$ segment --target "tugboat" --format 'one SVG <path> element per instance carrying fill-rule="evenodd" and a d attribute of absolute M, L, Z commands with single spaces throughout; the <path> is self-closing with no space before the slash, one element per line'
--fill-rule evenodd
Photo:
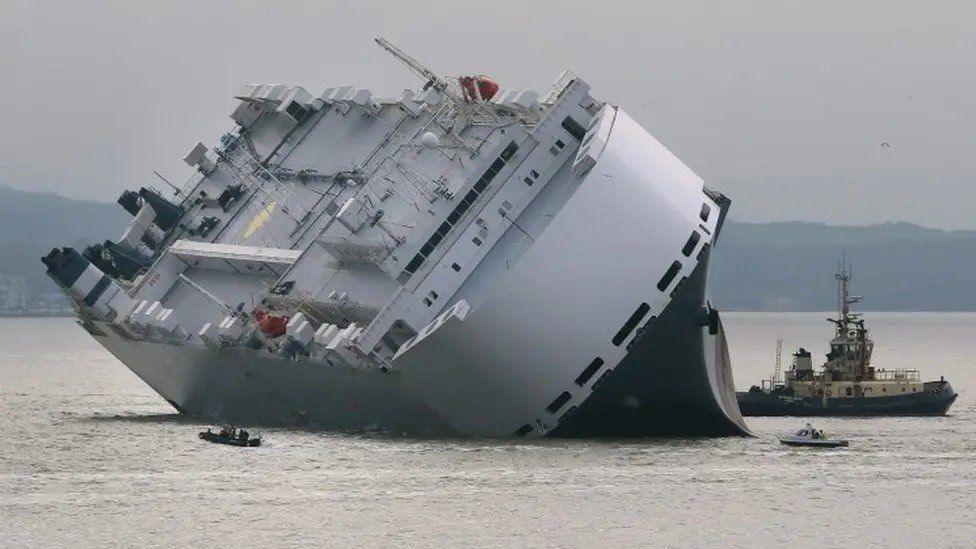
<path fill-rule="evenodd" d="M 763 381 L 761 386 L 752 386 L 748 392 L 737 392 L 737 398 L 742 415 L 747 416 L 934 416 L 945 415 L 957 396 L 944 376 L 936 381 L 922 382 L 918 369 L 877 369 L 870 365 L 874 345 L 861 314 L 851 311 L 851 306 L 863 298 L 848 293 L 852 274 L 850 269 L 842 264 L 835 277 L 838 283 L 838 319 L 827 319 L 836 326 L 821 373 L 814 371 L 810 352 L 802 348 L 794 353 L 791 368 L 780 378 L 778 365 L 770 379 Z"/>
<path fill-rule="evenodd" d="M 239 429 L 229 426 L 225 426 L 217 433 L 212 432 L 210 428 L 203 432 L 199 432 L 199 438 L 215 443 L 243 447 L 255 447 L 260 446 L 261 442 L 260 436 L 251 437 L 249 433 L 244 429 Z"/>

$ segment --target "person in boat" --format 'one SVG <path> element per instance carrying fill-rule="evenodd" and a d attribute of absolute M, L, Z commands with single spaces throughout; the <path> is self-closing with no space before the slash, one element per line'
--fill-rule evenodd
<path fill-rule="evenodd" d="M 246 430 L 242 429 L 239 432 L 239 439 L 246 442 L 249 438 L 249 434 Z"/>

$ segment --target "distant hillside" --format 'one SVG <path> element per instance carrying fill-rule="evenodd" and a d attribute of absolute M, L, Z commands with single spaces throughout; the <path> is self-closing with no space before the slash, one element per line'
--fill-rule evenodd
<path fill-rule="evenodd" d="M 832 310 L 836 304 L 834 273 L 843 251 L 853 263 L 855 293 L 864 296 L 863 310 L 886 310 L 973 311 L 976 307 L 976 231 L 947 231 L 925 228 L 909 223 L 890 223 L 868 226 L 832 226 L 816 223 L 791 222 L 762 224 L 729 222 L 722 233 L 717 247 L 711 276 L 714 299 L 719 308 L 741 310 Z"/>
<path fill-rule="evenodd" d="M 0 186 L 0 273 L 7 275 L 24 276 L 31 291 L 48 292 L 55 287 L 45 274 L 39 258 L 54 246 L 70 245 L 81 248 L 90 243 L 109 238 L 117 238 L 122 232 L 129 216 L 117 204 L 75 200 L 52 194 L 33 193 Z"/>
<path fill-rule="evenodd" d="M 831 310 L 835 303 L 834 273 L 843 249 L 854 263 L 854 291 L 864 296 L 864 310 L 976 311 L 976 236 L 976 231 L 947 231 L 925 228 L 904 222 L 867 226 L 831 226 L 815 223 L 740 223 L 729 221 L 724 229 L 716 250 L 711 276 L 713 302 L 723 310 Z M 53 246 L 72 245 L 79 249 L 92 242 L 118 237 L 130 217 L 116 204 L 74 200 L 50 194 L 31 193 L 0 186 L 0 274 L 25 277 L 32 292 L 48 292 L 54 287 L 44 274 L 39 258 Z"/>

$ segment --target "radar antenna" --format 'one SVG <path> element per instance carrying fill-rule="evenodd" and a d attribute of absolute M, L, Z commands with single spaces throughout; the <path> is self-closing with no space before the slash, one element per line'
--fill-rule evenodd
<path fill-rule="evenodd" d="M 425 88 L 432 87 L 436 90 L 447 95 L 456 101 L 459 100 L 455 92 L 449 87 L 449 83 L 443 79 L 416 59 L 407 54 L 389 41 L 382 37 L 376 37 L 375 42 L 405 65 L 427 81 Z"/>

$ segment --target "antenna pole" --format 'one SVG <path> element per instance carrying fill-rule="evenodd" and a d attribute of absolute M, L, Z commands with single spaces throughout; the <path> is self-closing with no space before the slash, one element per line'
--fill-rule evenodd
<path fill-rule="evenodd" d="M 179 196 L 183 193 L 178 187 L 174 185 L 163 176 L 157 171 L 153 169 L 153 173 L 161 180 L 165 183 L 171 188 L 172 188 L 175 196 Z"/>

